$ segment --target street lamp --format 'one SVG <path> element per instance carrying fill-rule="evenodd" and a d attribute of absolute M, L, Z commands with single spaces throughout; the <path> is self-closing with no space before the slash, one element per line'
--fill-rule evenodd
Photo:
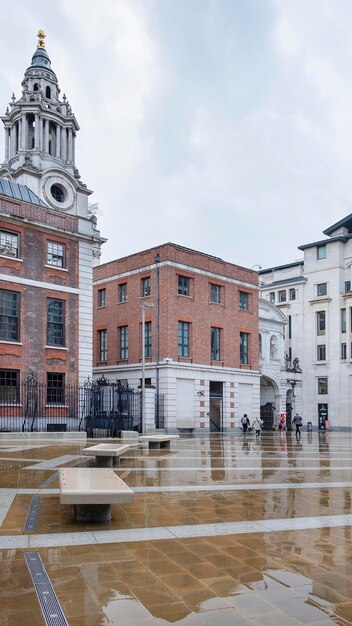
<path fill-rule="evenodd" d="M 160 401 L 159 397 L 160 387 L 160 375 L 159 371 L 160 351 L 160 305 L 159 282 L 159 272 L 160 256 L 158 252 L 154 259 L 156 266 L 156 290 L 155 294 L 156 300 L 156 421 L 155 427 L 160 428 Z"/>
<path fill-rule="evenodd" d="M 146 302 L 142 304 L 141 308 L 142 314 L 142 434 L 145 434 L 145 310 L 148 308 L 153 308 L 155 304 Z"/>

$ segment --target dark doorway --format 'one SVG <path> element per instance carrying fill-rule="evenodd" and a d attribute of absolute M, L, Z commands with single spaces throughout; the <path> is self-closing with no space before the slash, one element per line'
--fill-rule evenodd
<path fill-rule="evenodd" d="M 260 411 L 260 415 L 261 419 L 263 422 L 263 430 L 273 430 L 274 424 L 274 412 L 275 408 L 273 403 L 268 401 L 265 405 L 261 406 Z"/>
<path fill-rule="evenodd" d="M 318 403 L 318 422 L 319 430 L 326 430 L 326 422 L 328 419 L 328 404 L 326 403 Z"/>
<path fill-rule="evenodd" d="M 223 403 L 223 381 L 210 381 L 209 386 L 209 420 L 210 432 L 218 432 L 222 431 Z"/>

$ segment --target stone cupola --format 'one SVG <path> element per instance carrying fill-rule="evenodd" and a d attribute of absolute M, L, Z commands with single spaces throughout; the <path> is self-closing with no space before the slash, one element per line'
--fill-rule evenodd
<path fill-rule="evenodd" d="M 22 93 L 18 101 L 14 95 L 2 119 L 5 129 L 5 159 L 0 169 L 0 177 L 5 176 L 16 182 L 26 185 L 36 193 L 48 206 L 82 216 L 86 215 L 88 204 L 88 197 L 91 192 L 82 182 L 75 164 L 75 141 L 79 127 L 65 94 L 61 98 L 59 84 L 55 73 L 51 67 L 51 62 L 44 43 L 45 33 L 39 29 L 37 48 L 32 57 L 31 64 L 26 71 L 22 83 Z"/>

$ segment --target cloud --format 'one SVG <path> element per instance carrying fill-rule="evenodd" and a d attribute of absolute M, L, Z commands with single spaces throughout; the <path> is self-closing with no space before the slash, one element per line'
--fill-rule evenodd
<path fill-rule="evenodd" d="M 81 128 L 77 141 L 77 166 L 100 207 L 99 226 L 109 241 L 104 247 L 103 260 L 109 260 L 170 240 L 244 265 L 285 263 L 298 257 L 297 245 L 321 238 L 321 230 L 350 212 L 352 139 L 350 70 L 352 50 L 349 33 L 352 6 L 349 0 L 247 0 L 243 2 L 204 0 L 105 0 L 88 4 L 82 0 L 59 0 L 50 4 L 41 0 L 18 0 L 14 6 L 4 5 L 0 27 L 0 54 L 5 61 L 0 68 L 0 102 L 4 109 L 13 89 L 18 96 L 21 79 L 35 49 L 37 28 L 42 27 L 47 31 L 47 47 L 62 90 L 66 92 Z"/>

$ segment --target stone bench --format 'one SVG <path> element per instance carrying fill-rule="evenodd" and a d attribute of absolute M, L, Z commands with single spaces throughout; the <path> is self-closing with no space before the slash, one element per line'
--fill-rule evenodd
<path fill-rule="evenodd" d="M 138 440 L 140 442 L 146 442 L 149 444 L 149 448 L 151 449 L 170 448 L 170 441 L 178 439 L 181 437 L 176 434 L 174 435 L 150 435 L 140 436 Z"/>
<path fill-rule="evenodd" d="M 112 469 L 106 468 L 59 468 L 60 495 L 60 503 L 74 505 L 75 517 L 76 521 L 93 522 L 107 521 L 111 520 L 111 504 L 126 504 L 133 503 L 134 499 L 134 492 L 116 475 Z"/>
<path fill-rule="evenodd" d="M 83 456 L 96 456 L 97 467 L 111 467 L 116 464 L 118 464 L 120 459 L 119 457 L 130 449 L 130 444 L 120 444 L 101 443 L 88 448 L 84 448 L 82 452 Z"/>

